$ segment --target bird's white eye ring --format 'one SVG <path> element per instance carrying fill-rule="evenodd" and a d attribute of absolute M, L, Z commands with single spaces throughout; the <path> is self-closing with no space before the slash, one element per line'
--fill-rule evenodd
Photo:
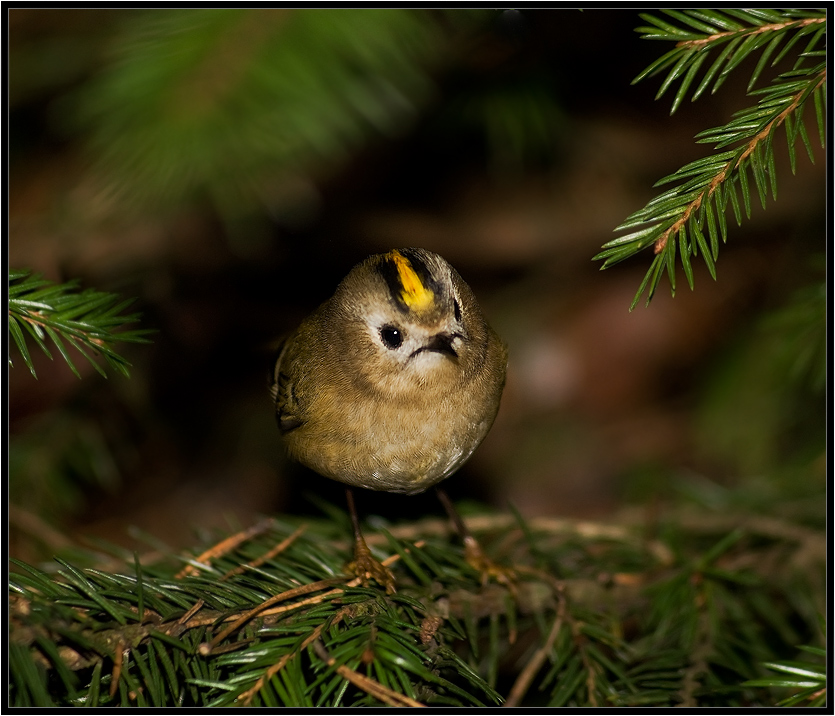
<path fill-rule="evenodd" d="M 403 332 L 397 327 L 390 325 L 385 325 L 380 330 L 380 336 L 381 340 L 386 347 L 391 350 L 397 349 L 402 345 L 404 338 Z"/>

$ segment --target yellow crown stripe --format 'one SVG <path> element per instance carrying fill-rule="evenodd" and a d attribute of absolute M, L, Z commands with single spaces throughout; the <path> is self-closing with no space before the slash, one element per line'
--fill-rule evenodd
<path fill-rule="evenodd" d="M 397 269 L 402 288 L 401 297 L 405 305 L 414 310 L 424 310 L 430 307 L 434 301 L 434 293 L 424 285 L 420 278 L 414 270 L 407 258 L 395 250 L 390 255 Z"/>

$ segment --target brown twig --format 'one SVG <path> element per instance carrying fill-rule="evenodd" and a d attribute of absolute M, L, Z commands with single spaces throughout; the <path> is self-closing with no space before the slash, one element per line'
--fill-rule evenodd
<path fill-rule="evenodd" d="M 349 611 L 350 607 L 344 607 L 337 612 L 332 620 L 323 622 L 313 630 L 309 636 L 304 639 L 297 650 L 283 655 L 276 664 L 268 668 L 264 673 L 252 687 L 238 696 L 236 700 L 245 706 L 249 705 L 254 697 L 275 674 L 277 674 L 289 661 L 306 648 L 313 642 L 317 640 L 326 626 L 335 626 L 344 616 Z"/>
<path fill-rule="evenodd" d="M 311 598 L 279 607 L 273 607 L 272 605 L 305 594 L 323 589 L 328 586 L 341 582 L 344 578 L 339 577 L 328 579 L 294 588 L 269 598 L 255 608 L 236 616 L 229 617 L 225 620 L 234 619 L 233 623 L 217 635 L 208 643 L 201 644 L 198 651 L 204 656 L 210 654 L 213 648 L 238 628 L 256 615 L 269 616 L 323 601 L 328 597 L 335 596 L 344 592 L 344 588 L 337 588 Z M 389 566 L 400 558 L 399 553 L 391 556 L 381 562 L 385 566 Z M 358 586 L 362 581 L 358 576 L 344 585 L 349 588 Z M 414 546 L 421 547 L 424 542 L 417 542 Z"/>
<path fill-rule="evenodd" d="M 275 675 L 292 659 L 298 654 L 302 652 L 310 643 L 318 639 L 327 623 L 323 622 L 303 641 L 298 650 L 283 655 L 277 663 L 267 669 L 251 688 L 239 695 L 236 699 L 242 705 L 246 706 L 250 705 L 253 698 L 266 684 Z"/>
<path fill-rule="evenodd" d="M 424 707 L 425 705 L 411 698 L 390 689 L 376 681 L 355 671 L 344 665 L 338 665 L 335 669 L 338 674 L 362 690 L 390 706 Z M 335 659 L 329 655 L 320 639 L 314 643 L 314 649 L 319 657 L 329 666 L 333 667 L 336 663 Z"/>
<path fill-rule="evenodd" d="M 190 575 L 197 574 L 200 569 L 193 562 L 207 565 L 206 560 L 226 554 L 239 545 L 249 539 L 268 530 L 274 523 L 272 519 L 267 519 L 233 535 L 223 540 L 202 553 L 202 554 L 192 560 L 193 563 L 188 564 L 179 572 L 175 576 L 176 579 L 180 579 Z"/>
<path fill-rule="evenodd" d="M 299 528 L 272 549 L 263 555 L 245 565 L 241 565 L 230 570 L 220 578 L 220 581 L 224 581 L 234 575 L 242 573 L 248 568 L 256 568 L 268 560 L 273 558 L 284 551 L 299 537 L 307 530 L 307 524 L 302 524 Z"/>
<path fill-rule="evenodd" d="M 312 642 L 318 639 L 327 622 L 323 622 L 304 640 L 297 651 L 291 652 L 284 654 L 278 662 L 269 668 L 264 673 L 251 688 L 239 695 L 236 700 L 243 705 L 248 706 L 254 697 L 274 675 L 278 673 L 285 665 Z"/>
<path fill-rule="evenodd" d="M 122 670 L 125 647 L 124 642 L 119 641 L 116 646 L 114 654 L 114 661 L 109 692 L 110 698 L 114 697 L 118 689 L 118 686 Z"/>
<path fill-rule="evenodd" d="M 656 539 L 645 543 L 633 527 L 614 524 L 564 518 L 542 517 L 533 517 L 526 521 L 532 532 L 544 532 L 550 534 L 561 534 L 576 535 L 583 538 L 612 540 L 642 544 L 646 550 L 662 563 L 669 563 L 673 561 L 672 553 L 666 545 Z M 445 535 L 449 533 L 448 520 L 431 519 L 392 528 L 388 532 L 397 539 L 411 540 L 420 535 Z M 496 531 L 509 528 L 518 523 L 512 515 L 477 515 L 463 518 L 466 528 L 473 533 Z M 365 540 L 369 545 L 384 544 L 386 539 L 384 535 L 368 535 Z"/>
<path fill-rule="evenodd" d="M 341 578 L 330 578 L 291 589 L 273 596 L 254 608 L 238 615 L 232 623 L 220 632 L 208 643 L 201 644 L 198 651 L 204 656 L 209 655 L 216 646 L 238 628 L 258 614 L 264 613 L 267 608 L 277 603 L 291 599 L 302 595 L 321 590 L 336 583 L 342 582 Z M 284 611 L 302 606 L 310 601 L 308 599 L 301 602 L 295 603 L 278 611 Z"/>
<path fill-rule="evenodd" d="M 184 625 L 204 606 L 205 602 L 203 599 L 199 599 L 189 610 L 178 619 L 176 623 L 179 625 Z"/>
<path fill-rule="evenodd" d="M 303 606 L 318 603 L 332 596 L 336 596 L 344 592 L 344 588 L 337 588 L 325 593 L 290 605 L 279 607 L 275 607 L 261 612 L 261 616 L 270 616 Z M 380 563 L 384 566 L 389 566 L 400 559 L 400 555 L 396 554 L 390 556 Z M 362 584 L 362 577 L 357 577 L 344 584 L 345 587 L 352 588 Z M 414 545 L 419 548 L 426 544 L 422 541 L 418 541 Z M 337 581 L 341 581 L 341 578 L 336 578 Z"/>
<path fill-rule="evenodd" d="M 773 31 L 780 31 L 793 26 L 800 28 L 813 24 L 822 24 L 826 22 L 826 18 L 807 18 L 807 19 L 762 25 L 752 28 L 746 28 L 739 30 L 717 33 L 715 33 L 706 37 L 693 40 L 683 40 L 676 43 L 676 47 L 700 47 L 725 37 L 744 36 L 750 36 Z"/>
<path fill-rule="evenodd" d="M 557 615 L 550 632 L 543 646 L 535 652 L 515 681 L 504 705 L 506 707 L 514 707 L 518 706 L 550 652 L 563 624 L 565 613 L 565 599 L 560 599 Z"/>
<path fill-rule="evenodd" d="M 818 698 L 823 695 L 827 693 L 827 688 L 825 687 L 806 697 L 806 701 L 811 701 Z"/>

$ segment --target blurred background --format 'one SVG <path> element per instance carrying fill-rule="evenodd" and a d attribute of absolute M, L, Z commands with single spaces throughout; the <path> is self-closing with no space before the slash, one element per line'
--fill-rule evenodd
<path fill-rule="evenodd" d="M 37 381 L 19 361 L 9 371 L 10 546 L 13 555 L 30 560 L 101 539 L 140 550 L 160 542 L 176 550 L 211 532 L 247 526 L 266 513 L 321 514 L 315 498 L 342 506 L 342 487 L 286 462 L 279 442 L 266 382 L 273 343 L 330 294 L 339 280 L 366 254 L 419 245 L 444 255 L 472 286 L 492 324 L 511 347 L 508 383 L 495 427 L 468 465 L 446 484 L 453 499 L 517 508 L 524 515 L 614 519 L 628 510 L 657 511 L 685 502 L 706 511 L 751 511 L 822 525 L 826 484 L 825 155 L 819 148 L 813 165 L 801 150 L 793 177 L 783 137 L 778 151 L 779 197 L 731 232 L 717 263 L 717 283 L 697 263 L 694 293 L 681 284 L 674 299 L 665 281 L 650 306 L 627 310 L 652 258 L 646 254 L 601 273 L 592 258 L 625 218 L 655 196 L 654 182 L 712 149 L 692 139 L 753 102 L 744 92 L 754 64 L 741 66 L 718 91 L 669 115 L 671 97 L 654 100 L 661 79 L 629 83 L 668 47 L 639 38 L 637 11 L 340 9 L 66 10 L 11 9 L 9 19 L 9 266 L 136 298 L 143 328 L 156 329 L 152 345 L 122 346 L 133 365 L 130 380 L 112 374 L 107 381 L 77 360 L 81 381 L 60 361 L 35 354 Z M 442 512 L 433 495 L 410 498 L 368 493 L 358 495 L 359 510 L 395 521 Z M 759 82 L 791 68 L 789 58 Z"/>

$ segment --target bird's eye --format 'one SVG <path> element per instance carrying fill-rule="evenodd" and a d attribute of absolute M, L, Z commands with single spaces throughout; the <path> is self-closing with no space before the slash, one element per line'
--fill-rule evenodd
<path fill-rule="evenodd" d="M 401 330 L 393 326 L 384 326 L 380 331 L 380 337 L 384 345 L 391 350 L 397 349 L 403 342 L 404 337 Z"/>
<path fill-rule="evenodd" d="M 454 316 L 456 321 L 460 321 L 461 317 L 461 313 L 460 308 L 458 301 L 454 299 L 453 303 L 454 311 Z"/>

